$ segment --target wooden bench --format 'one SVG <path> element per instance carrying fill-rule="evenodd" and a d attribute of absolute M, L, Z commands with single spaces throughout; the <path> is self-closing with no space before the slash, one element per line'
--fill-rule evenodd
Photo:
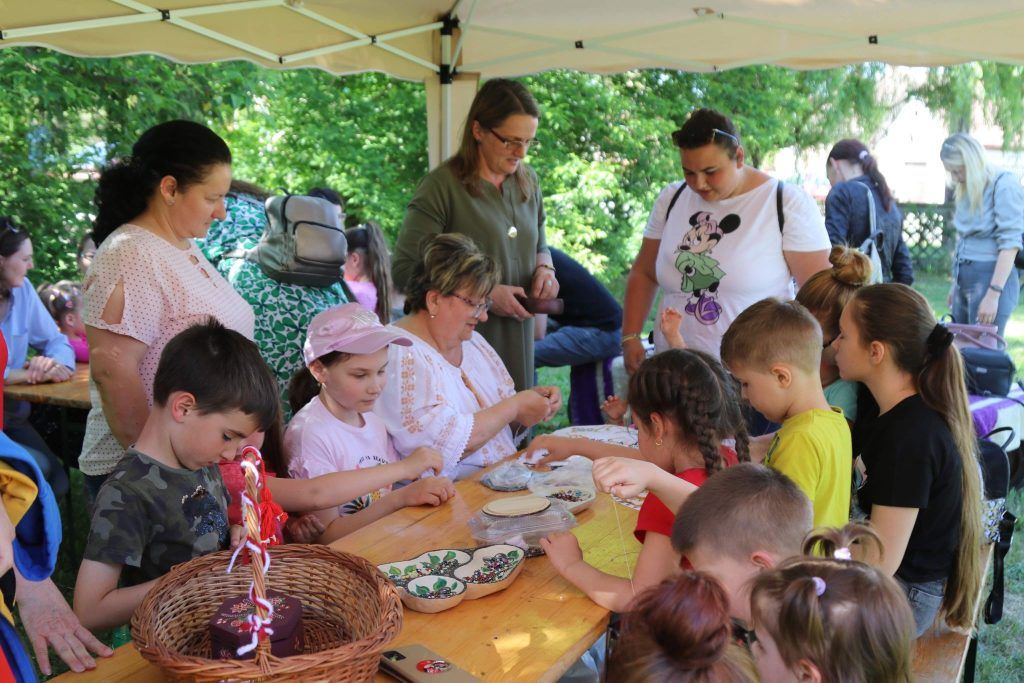
<path fill-rule="evenodd" d="M 974 679 L 978 636 L 979 616 L 988 588 L 987 581 L 983 581 L 976 598 L 974 613 L 974 627 L 969 634 L 946 630 L 944 626 L 934 627 L 915 641 L 913 655 L 913 666 L 914 680 L 918 683 L 951 683 L 957 681 L 973 683 Z M 985 567 L 984 576 L 990 575 L 993 558 L 994 545 L 986 543 L 983 549 L 983 558 Z"/>

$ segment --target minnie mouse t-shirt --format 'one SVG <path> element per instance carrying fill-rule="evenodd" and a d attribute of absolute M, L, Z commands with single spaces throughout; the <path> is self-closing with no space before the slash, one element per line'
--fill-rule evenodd
<path fill-rule="evenodd" d="M 777 180 L 772 179 L 741 195 L 709 203 L 688 188 L 684 189 L 668 215 L 668 208 L 682 181 L 671 184 L 660 193 L 642 237 L 661 240 L 656 262 L 656 276 L 663 294 L 661 308 L 672 306 L 683 314 L 682 334 L 688 345 L 718 357 L 721 339 L 730 324 L 745 308 L 766 297 L 792 299 L 795 293 L 792 276 L 782 251 L 807 252 L 827 250 L 830 244 L 821 213 L 813 199 L 798 186 L 783 184 L 784 229 L 780 233 L 776 196 Z M 658 351 L 668 348 L 659 328 L 655 325 L 655 344 Z"/>

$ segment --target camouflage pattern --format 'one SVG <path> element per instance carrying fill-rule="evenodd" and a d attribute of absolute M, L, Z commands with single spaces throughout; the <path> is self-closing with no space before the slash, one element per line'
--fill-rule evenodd
<path fill-rule="evenodd" d="M 194 470 L 170 468 L 130 448 L 98 492 L 89 536 L 84 555 L 86 559 L 123 566 L 122 585 L 136 585 L 164 575 L 176 564 L 228 547 L 229 529 L 227 514 L 228 495 L 217 466 Z"/>

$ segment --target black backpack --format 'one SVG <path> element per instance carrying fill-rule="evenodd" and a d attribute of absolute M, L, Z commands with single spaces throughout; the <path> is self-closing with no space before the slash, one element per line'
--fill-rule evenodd
<path fill-rule="evenodd" d="M 780 233 L 784 233 L 784 223 L 785 221 L 783 209 L 783 183 L 780 179 L 777 184 L 776 197 L 776 202 L 778 222 Z M 682 192 L 686 189 L 687 185 L 684 181 L 674 194 L 667 209 L 665 219 L 666 221 Z"/>
<path fill-rule="evenodd" d="M 992 587 L 984 606 L 984 619 L 987 624 L 997 624 L 1002 618 L 1004 592 L 1004 560 L 1010 548 L 1016 517 L 1006 509 L 1006 499 L 1010 484 L 1010 464 L 1005 448 L 1015 437 L 1012 427 L 999 427 L 978 440 L 984 494 L 983 523 L 985 535 L 995 545 L 993 556 L 993 578 Z M 994 435 L 1009 433 L 1002 445 L 990 440 Z"/>

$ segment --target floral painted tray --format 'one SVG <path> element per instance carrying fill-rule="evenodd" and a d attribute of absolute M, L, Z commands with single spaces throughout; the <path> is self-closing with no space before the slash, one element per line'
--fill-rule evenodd
<path fill-rule="evenodd" d="M 426 552 L 416 558 L 378 565 L 379 569 L 399 588 L 404 604 L 412 610 L 431 613 L 454 607 L 464 599 L 476 599 L 504 589 L 519 575 L 525 555 L 521 548 L 505 544 L 496 544 L 472 549 L 440 549 Z"/>

